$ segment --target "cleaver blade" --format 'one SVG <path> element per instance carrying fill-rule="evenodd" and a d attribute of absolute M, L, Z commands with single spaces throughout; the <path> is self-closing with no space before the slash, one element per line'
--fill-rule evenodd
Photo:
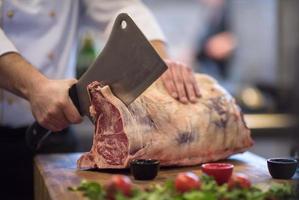
<path fill-rule="evenodd" d="M 167 66 L 134 22 L 127 14 L 122 13 L 118 15 L 115 21 L 109 38 L 104 48 L 93 63 L 81 77 L 76 84 L 71 87 L 69 92 L 70 96 L 81 115 L 89 116 L 90 99 L 87 90 L 87 85 L 96 80 L 100 82 L 104 85 L 109 85 L 114 95 L 118 97 L 124 104 L 128 105 L 132 102 L 157 79 L 161 76 L 163 72 L 167 70 Z"/>

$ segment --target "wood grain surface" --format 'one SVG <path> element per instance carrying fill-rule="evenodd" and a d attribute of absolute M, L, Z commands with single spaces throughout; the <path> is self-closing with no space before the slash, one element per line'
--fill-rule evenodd
<path fill-rule="evenodd" d="M 35 199 L 40 200 L 71 200 L 84 199 L 81 193 L 77 192 L 71 192 L 66 189 L 70 186 L 77 186 L 83 179 L 96 181 L 100 183 L 104 183 L 114 174 L 123 174 L 130 175 L 129 170 L 128 169 L 122 170 L 108 170 L 86 171 L 81 171 L 76 168 L 76 160 L 80 157 L 81 153 L 73 153 L 71 154 L 56 154 L 40 155 L 36 156 L 34 169 L 35 191 Z M 281 182 L 281 181 L 272 179 L 267 170 L 267 164 L 265 159 L 249 152 L 235 155 L 224 161 L 235 165 L 234 172 L 240 172 L 248 175 L 252 182 L 264 185 L 268 185 L 272 182 Z M 177 173 L 184 171 L 192 171 L 199 175 L 202 174 L 199 166 L 192 167 L 182 167 L 162 168 L 154 181 L 136 181 L 131 177 L 135 185 L 142 187 L 155 183 L 161 183 L 167 180 L 175 177 Z"/>

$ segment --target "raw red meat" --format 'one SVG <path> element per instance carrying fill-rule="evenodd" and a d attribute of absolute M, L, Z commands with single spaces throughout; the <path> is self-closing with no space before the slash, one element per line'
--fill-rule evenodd
<path fill-rule="evenodd" d="M 202 95 L 196 104 L 183 104 L 177 101 L 168 95 L 161 82 L 157 81 L 149 88 L 128 107 L 127 107 L 117 98 L 113 94 L 108 86 L 101 87 L 99 82 L 93 82 L 88 86 L 91 102 L 90 112 L 96 122 L 92 148 L 90 151 L 82 155 L 78 162 L 78 168 L 82 169 L 95 168 L 127 168 L 131 159 L 158 159 L 163 166 L 176 165 L 183 166 L 190 165 L 194 165 L 210 161 L 214 161 L 225 158 L 233 154 L 244 151 L 248 148 L 253 145 L 249 130 L 244 122 L 242 113 L 232 97 L 210 77 L 198 74 L 196 76 Z"/>

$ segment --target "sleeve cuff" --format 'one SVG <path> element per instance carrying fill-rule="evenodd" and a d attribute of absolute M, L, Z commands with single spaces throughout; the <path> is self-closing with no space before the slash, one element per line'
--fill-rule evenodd
<path fill-rule="evenodd" d="M 148 40 L 160 40 L 166 43 L 166 39 L 155 18 L 149 9 L 144 5 L 140 2 L 133 4 L 119 10 L 116 14 L 112 21 L 111 20 L 105 32 L 105 35 L 108 35 L 111 31 L 113 24 L 114 20 L 119 13 L 127 13 L 134 21 L 139 28 L 143 33 Z"/>
<path fill-rule="evenodd" d="M 18 51 L 14 45 L 7 37 L 3 31 L 4 30 L 0 29 L 0 56 L 1 56 L 6 53 L 11 52 L 18 52 Z"/>

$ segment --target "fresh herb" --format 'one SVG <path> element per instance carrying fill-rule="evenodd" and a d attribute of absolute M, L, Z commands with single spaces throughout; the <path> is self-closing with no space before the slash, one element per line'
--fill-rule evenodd
<path fill-rule="evenodd" d="M 205 175 L 200 177 L 201 183 L 201 188 L 199 189 L 183 193 L 176 191 L 174 186 L 174 182 L 170 180 L 162 184 L 156 184 L 149 187 L 143 190 L 135 187 L 130 197 L 125 196 L 121 192 L 117 192 L 113 199 L 118 200 L 291 200 L 294 193 L 294 189 L 291 184 L 275 184 L 271 186 L 266 190 L 262 190 L 255 186 L 253 186 L 247 189 L 237 188 L 230 189 L 226 184 L 219 186 L 214 179 Z M 95 182 L 87 181 L 82 181 L 78 187 L 72 188 L 68 188 L 72 191 L 79 191 L 83 192 L 84 196 L 91 200 L 102 200 L 107 199 L 107 193 L 103 187 L 103 186 Z"/>
<path fill-rule="evenodd" d="M 294 187 L 290 187 L 288 184 L 274 184 L 266 193 L 267 200 L 268 199 L 274 200 L 279 199 L 292 199 L 292 197 L 295 192 L 294 189 L 295 191 Z"/>
<path fill-rule="evenodd" d="M 68 189 L 71 191 L 79 191 L 83 192 L 83 195 L 89 199 L 92 200 L 104 200 L 106 195 L 104 190 L 101 185 L 96 182 L 89 181 L 83 180 L 78 187 L 69 187 Z"/>

